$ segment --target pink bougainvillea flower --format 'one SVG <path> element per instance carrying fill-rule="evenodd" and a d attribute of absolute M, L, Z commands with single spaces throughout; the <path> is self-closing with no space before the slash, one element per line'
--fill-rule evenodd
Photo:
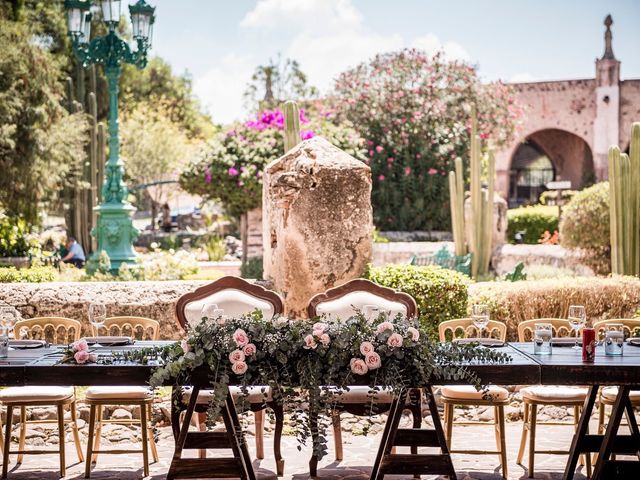
<path fill-rule="evenodd" d="M 378 177 L 378 179 L 381 183 L 382 182 L 385 180 L 385 176 L 382 174 L 381 173 Z"/>
<path fill-rule="evenodd" d="M 229 176 L 235 176 L 239 175 L 239 171 L 234 167 L 230 167 L 227 172 Z"/>
<path fill-rule="evenodd" d="M 301 138 L 302 140 L 306 140 L 314 137 L 315 135 L 315 134 L 312 130 L 301 131 Z"/>
<path fill-rule="evenodd" d="M 405 167 L 404 170 L 405 175 L 407 176 L 411 175 L 412 171 L 411 167 Z"/>
<path fill-rule="evenodd" d="M 427 175 L 436 175 L 438 172 L 438 170 L 434 168 L 430 168 L 427 173 L 429 174 Z"/>
<path fill-rule="evenodd" d="M 377 153 L 381 153 L 384 149 L 381 145 L 377 145 L 375 149 Z"/>

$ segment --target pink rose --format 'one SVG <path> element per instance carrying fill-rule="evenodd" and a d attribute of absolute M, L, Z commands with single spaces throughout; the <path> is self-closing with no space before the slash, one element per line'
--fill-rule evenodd
<path fill-rule="evenodd" d="M 364 360 L 356 358 L 352 358 L 350 362 L 351 371 L 355 374 L 360 375 L 364 375 L 368 372 L 368 368 L 367 365 Z"/>
<path fill-rule="evenodd" d="M 324 333 L 319 336 L 319 338 L 321 343 L 325 346 L 329 345 L 330 341 L 330 338 L 328 334 Z"/>
<path fill-rule="evenodd" d="M 412 340 L 412 341 L 416 342 L 419 340 L 420 334 L 418 330 L 414 327 L 409 327 L 407 330 L 407 332 L 410 336 Z"/>
<path fill-rule="evenodd" d="M 248 343 L 250 344 L 245 345 L 242 350 L 245 356 L 252 356 L 256 354 L 257 350 L 256 345 L 252 343 Z"/>
<path fill-rule="evenodd" d="M 397 333 L 393 333 L 389 338 L 387 342 L 388 345 L 393 348 L 397 348 L 401 347 L 403 343 L 403 339 L 401 335 Z"/>
<path fill-rule="evenodd" d="M 245 355 L 242 350 L 236 349 L 229 354 L 229 359 L 232 364 L 234 364 L 240 362 L 244 362 L 245 358 Z"/>
<path fill-rule="evenodd" d="M 73 345 L 73 351 L 75 352 L 84 351 L 88 351 L 89 347 L 85 339 L 83 339 L 76 341 Z"/>
<path fill-rule="evenodd" d="M 193 350 L 192 349 L 190 345 L 187 341 L 188 340 L 182 340 L 181 343 L 181 348 L 185 354 L 189 352 Z"/>
<path fill-rule="evenodd" d="M 74 354 L 74 358 L 77 364 L 83 364 L 90 360 L 90 355 L 88 351 L 86 350 L 79 350 Z"/>
<path fill-rule="evenodd" d="M 97 355 L 95 354 L 89 354 L 89 359 L 88 357 L 89 362 L 96 362 L 97 360 Z"/>
<path fill-rule="evenodd" d="M 237 329 L 234 333 L 233 335 L 233 339 L 235 342 L 237 346 L 241 347 L 249 343 L 249 339 L 248 336 L 245 331 L 241 329 Z"/>
<path fill-rule="evenodd" d="M 319 337 L 324 334 L 324 330 L 316 329 L 314 329 L 312 333 L 313 336 L 315 337 Z"/>
<path fill-rule="evenodd" d="M 239 361 L 235 363 L 233 363 L 231 368 L 234 374 L 238 375 L 242 375 L 243 374 L 247 371 L 248 367 L 248 365 L 243 361 Z"/>
<path fill-rule="evenodd" d="M 360 350 L 361 354 L 366 355 L 370 353 L 374 352 L 374 347 L 372 343 L 367 341 L 363 342 L 362 342 L 360 346 Z"/>
<path fill-rule="evenodd" d="M 313 329 L 315 331 L 319 331 L 324 332 L 328 327 L 327 323 L 320 322 L 316 322 L 315 324 L 314 322 Z"/>
<path fill-rule="evenodd" d="M 304 347 L 306 349 L 314 349 L 318 346 L 315 340 L 313 335 L 307 335 L 304 339 L 305 344 Z"/>
<path fill-rule="evenodd" d="M 379 368 L 381 365 L 381 359 L 378 353 L 374 352 L 371 352 L 365 356 L 365 362 L 367 367 L 372 370 L 375 369 Z"/>
<path fill-rule="evenodd" d="M 377 333 L 382 333 L 386 331 L 386 330 L 393 331 L 394 327 L 392 323 L 387 321 L 386 321 L 379 324 L 376 329 Z"/>

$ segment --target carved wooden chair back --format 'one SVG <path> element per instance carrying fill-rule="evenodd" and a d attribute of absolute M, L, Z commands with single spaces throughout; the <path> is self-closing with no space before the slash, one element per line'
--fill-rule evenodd
<path fill-rule="evenodd" d="M 571 327 L 569 321 L 566 319 L 550 318 L 541 318 L 537 319 L 532 319 L 521 322 L 518 326 L 518 340 L 521 342 L 533 341 L 533 332 L 537 323 L 547 323 L 551 324 L 554 337 L 565 337 L 576 336 L 575 332 Z"/>
<path fill-rule="evenodd" d="M 192 325 L 198 324 L 202 317 L 202 310 L 205 305 L 214 304 L 224 311 L 224 315 L 235 316 L 249 314 L 257 309 L 261 311 L 265 320 L 269 319 L 284 312 L 284 305 L 282 299 L 277 293 L 238 277 L 230 276 L 225 276 L 207 285 L 201 287 L 190 293 L 183 295 L 176 304 L 176 315 L 180 326 L 186 330 Z"/>
<path fill-rule="evenodd" d="M 362 311 L 366 305 L 374 305 L 387 314 L 389 318 L 394 318 L 399 314 L 408 318 L 415 318 L 419 315 L 416 302 L 410 295 L 385 287 L 364 279 L 354 279 L 342 285 L 330 289 L 311 298 L 307 308 L 307 312 L 310 318 L 325 315 L 329 320 L 346 319 L 355 315 L 358 311 Z"/>
<path fill-rule="evenodd" d="M 159 322 L 150 318 L 133 316 L 119 316 L 115 317 L 110 317 L 105 320 L 104 327 L 101 327 L 99 333 L 92 324 L 91 328 L 93 335 L 124 336 L 134 338 L 138 340 L 159 340 Z"/>
<path fill-rule="evenodd" d="M 81 324 L 78 320 L 62 317 L 38 317 L 29 319 L 23 319 L 16 322 L 14 328 L 14 334 L 17 339 L 31 339 L 44 340 L 53 344 L 68 344 L 76 341 L 81 338 Z"/>
<path fill-rule="evenodd" d="M 474 324 L 472 318 L 461 318 L 445 321 L 439 324 L 439 338 L 441 342 L 450 341 L 461 338 L 476 338 L 480 336 L 478 329 Z M 490 320 L 484 330 L 483 335 L 484 336 L 502 341 L 506 341 L 507 327 L 505 323 L 494 320 Z"/>
<path fill-rule="evenodd" d="M 596 334 L 599 339 L 603 339 L 605 334 L 605 327 L 610 324 L 622 324 L 624 329 L 625 338 L 630 337 L 634 337 L 640 336 L 640 318 L 636 318 L 632 319 L 613 319 L 601 320 L 597 322 L 594 322 L 593 327 L 596 331 Z"/>

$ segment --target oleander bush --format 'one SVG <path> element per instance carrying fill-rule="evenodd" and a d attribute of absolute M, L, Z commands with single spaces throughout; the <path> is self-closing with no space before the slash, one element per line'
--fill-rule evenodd
<path fill-rule="evenodd" d="M 469 304 L 478 303 L 485 303 L 490 306 L 492 319 L 504 322 L 508 325 L 508 340 L 517 340 L 517 325 L 524 320 L 539 318 L 567 318 L 569 305 L 584 305 L 589 321 L 611 318 L 631 318 L 640 307 L 640 279 L 628 276 L 616 276 L 614 277 L 582 277 L 578 280 L 572 277 L 516 282 L 485 282 L 471 285 L 469 295 Z"/>
<path fill-rule="evenodd" d="M 0 267 L 0 283 L 37 283 L 52 282 L 56 280 L 57 274 L 56 270 L 51 267 L 45 267 L 40 266 L 23 269 L 17 269 L 14 267 Z"/>
<path fill-rule="evenodd" d="M 420 316 L 420 322 L 428 331 L 432 339 L 438 339 L 437 326 L 443 321 L 466 316 L 468 295 L 467 290 L 471 281 L 467 276 L 458 272 L 433 265 L 427 266 L 396 265 L 381 267 L 372 267 L 365 273 L 365 277 L 374 282 L 387 287 L 393 288 L 411 295 L 416 301 Z"/>
<path fill-rule="evenodd" d="M 570 202 L 564 207 L 560 224 L 560 236 L 562 245 L 568 248 L 580 250 L 583 254 L 584 262 L 596 271 L 596 273 L 605 274 L 610 272 L 610 235 L 609 182 L 602 182 L 583 190 L 574 196 Z"/>
<path fill-rule="evenodd" d="M 507 233 L 508 241 L 515 244 L 515 236 L 517 232 L 523 232 L 523 242 L 526 244 L 537 244 L 545 231 L 552 233 L 558 230 L 558 208 L 554 206 L 536 205 L 507 210 L 507 216 L 508 222 Z"/>

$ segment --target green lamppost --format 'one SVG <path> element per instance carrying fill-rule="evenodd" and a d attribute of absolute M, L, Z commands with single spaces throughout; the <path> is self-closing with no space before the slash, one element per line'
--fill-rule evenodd
<path fill-rule="evenodd" d="M 97 240 L 98 249 L 88 261 L 88 270 L 95 270 L 100 253 L 104 251 L 109 255 L 112 271 L 116 273 L 122 263 L 134 263 L 136 255 L 132 245 L 139 233 L 132 223 L 132 218 L 135 208 L 127 200 L 128 191 L 123 179 L 124 167 L 119 155 L 118 114 L 118 102 L 119 80 L 123 63 L 133 64 L 141 69 L 147 65 L 147 53 L 151 44 L 155 8 L 149 5 L 143 0 L 129 6 L 134 41 L 138 44 L 135 52 L 119 37 L 116 30 L 120 20 L 122 0 L 102 0 L 98 1 L 102 19 L 108 30 L 107 35 L 90 39 L 92 1 L 88 0 L 65 0 L 69 33 L 75 54 L 84 68 L 92 64 L 103 64 L 108 83 L 109 95 L 109 117 L 108 121 L 109 141 L 109 154 L 105 170 L 106 176 L 102 189 L 102 203 L 94 208 L 98 215 L 97 223 L 91 233 Z"/>

